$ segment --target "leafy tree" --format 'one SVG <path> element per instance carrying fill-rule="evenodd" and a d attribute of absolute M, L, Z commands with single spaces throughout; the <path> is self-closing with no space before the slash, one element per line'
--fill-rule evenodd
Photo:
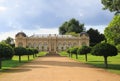
<path fill-rule="evenodd" d="M 14 55 L 14 51 L 12 47 L 7 44 L 1 43 L 0 44 L 0 70 L 2 66 L 2 59 L 12 59 L 13 55 Z"/>
<path fill-rule="evenodd" d="M 14 39 L 10 37 L 9 36 L 6 40 L 2 40 L 2 43 L 4 43 L 8 44 L 13 47 L 15 47 Z"/>
<path fill-rule="evenodd" d="M 21 62 L 21 56 L 28 54 L 27 53 L 27 52 L 26 48 L 22 47 L 16 47 L 14 48 L 15 54 L 15 55 L 19 56 L 19 62 Z"/>
<path fill-rule="evenodd" d="M 96 44 L 101 42 L 101 41 L 105 40 L 105 38 L 104 34 L 102 34 L 96 29 L 91 28 L 86 32 L 89 34 L 90 40 L 90 46 L 92 46 L 96 45 Z"/>
<path fill-rule="evenodd" d="M 92 52 L 92 55 L 99 56 L 103 56 L 104 58 L 105 67 L 107 68 L 108 67 L 107 60 L 108 56 L 116 56 L 118 54 L 117 49 L 116 47 L 110 44 L 106 43 L 100 43 L 96 45 L 92 48 L 91 54 Z"/>
<path fill-rule="evenodd" d="M 90 53 L 91 49 L 89 46 L 84 46 L 80 47 L 77 51 L 78 55 L 79 54 L 85 55 L 85 58 L 87 62 L 87 54 Z"/>
<path fill-rule="evenodd" d="M 68 47 L 67 52 L 69 55 L 70 58 L 71 56 L 71 48 L 69 48 Z"/>
<path fill-rule="evenodd" d="M 70 50 L 71 54 L 75 54 L 76 55 L 76 59 L 78 59 L 78 54 L 77 53 L 78 47 L 72 47 Z M 72 58 L 72 55 L 71 56 Z"/>
<path fill-rule="evenodd" d="M 27 48 L 26 51 L 27 49 L 28 60 L 29 62 L 29 56 L 34 54 L 33 50 L 31 49 L 33 48 Z"/>
<path fill-rule="evenodd" d="M 116 14 L 120 13 L 120 0 L 101 0 L 101 1 L 104 6 L 104 8 L 102 9 L 106 10 L 104 9 L 109 9 L 109 11 L 114 12 L 116 12 Z"/>
<path fill-rule="evenodd" d="M 37 56 L 38 50 L 37 49 L 33 49 L 33 51 L 35 55 L 36 56 Z"/>
<path fill-rule="evenodd" d="M 115 15 L 115 16 L 108 26 L 108 27 L 105 28 L 104 33 L 108 43 L 115 44 L 115 45 L 120 44 L 120 15 Z"/>
<path fill-rule="evenodd" d="M 74 32 L 69 32 L 71 33 L 66 33 L 66 35 L 71 35 L 77 37 L 79 36 L 79 34 Z"/>
<path fill-rule="evenodd" d="M 77 21 L 77 20 L 73 18 L 74 19 L 69 20 L 69 21 L 62 24 L 59 28 L 59 33 L 63 35 L 64 34 L 72 32 L 79 33 L 83 31 L 84 29 L 84 24 L 79 23 L 79 21 Z"/>
<path fill-rule="evenodd" d="M 119 44 L 115 47 L 117 48 L 119 53 L 120 53 L 120 44 Z"/>

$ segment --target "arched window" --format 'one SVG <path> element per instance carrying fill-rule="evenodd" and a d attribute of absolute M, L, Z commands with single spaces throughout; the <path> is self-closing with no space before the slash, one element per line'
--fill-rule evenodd
<path fill-rule="evenodd" d="M 58 44 L 58 50 L 60 51 L 62 46 L 60 42 Z"/>
<path fill-rule="evenodd" d="M 29 48 L 33 47 L 32 46 L 31 42 L 30 44 L 29 42 L 27 46 L 29 47 L 27 48 Z"/>
<path fill-rule="evenodd" d="M 75 42 L 74 41 L 73 46 L 77 46 L 77 43 Z"/>
<path fill-rule="evenodd" d="M 67 45 L 65 41 L 63 44 L 63 50 L 66 50 Z"/>
<path fill-rule="evenodd" d="M 48 46 L 47 42 L 44 42 L 44 50 L 47 51 L 48 50 Z"/>
<path fill-rule="evenodd" d="M 19 42 L 18 45 L 18 47 L 23 47 L 23 43 L 21 42 Z"/>
<path fill-rule="evenodd" d="M 82 46 L 86 46 L 87 45 L 86 42 L 82 42 Z"/>
<path fill-rule="evenodd" d="M 37 43 L 34 43 L 33 46 L 35 48 L 39 47 L 38 46 Z"/>
<path fill-rule="evenodd" d="M 38 46 L 40 51 L 41 49 L 42 51 L 42 43 L 40 42 Z"/>

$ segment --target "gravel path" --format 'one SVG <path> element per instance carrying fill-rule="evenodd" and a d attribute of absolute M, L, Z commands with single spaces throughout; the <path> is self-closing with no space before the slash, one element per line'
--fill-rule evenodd
<path fill-rule="evenodd" d="M 70 59 L 71 58 L 63 57 L 55 56 L 57 57 L 40 57 L 37 59 L 29 63 L 27 63 L 20 67 L 14 68 L 10 70 L 9 70 L 5 73 L 0 73 L 0 81 L 120 81 L 120 75 L 114 74 L 107 72 L 104 70 L 96 68 L 94 68 L 88 65 L 81 63 L 75 61 Z"/>

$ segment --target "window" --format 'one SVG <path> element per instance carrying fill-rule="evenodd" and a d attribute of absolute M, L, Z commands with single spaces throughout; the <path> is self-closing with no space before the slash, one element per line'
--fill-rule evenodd
<path fill-rule="evenodd" d="M 19 42 L 18 47 L 23 47 L 23 43 L 21 42 Z"/>

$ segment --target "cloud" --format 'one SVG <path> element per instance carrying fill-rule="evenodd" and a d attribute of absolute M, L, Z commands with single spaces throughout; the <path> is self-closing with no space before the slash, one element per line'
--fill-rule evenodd
<path fill-rule="evenodd" d="M 0 13 L 3 12 L 4 12 L 8 9 L 6 7 L 0 6 Z"/>
<path fill-rule="evenodd" d="M 85 24 L 85 26 L 93 26 L 97 28 L 98 27 L 102 25 L 106 25 L 109 23 L 113 16 L 114 15 L 107 11 L 103 11 L 102 8 L 101 0 L 71 0 L 73 1 L 67 0 L 30 0 L 0 0 L 0 25 L 0 32 L 19 31 L 24 30 L 22 29 L 30 31 L 35 30 L 41 29 L 42 28 L 44 29 L 57 28 L 55 29 L 59 28 L 60 25 L 72 18 L 75 18 L 80 21 L 80 22 Z M 5 12 L 3 13 L 1 13 L 1 12 Z M 98 28 L 99 29 L 102 27 Z"/>
<path fill-rule="evenodd" d="M 1 32 L 0 35 L 0 41 L 4 40 L 8 37 L 11 37 L 15 39 L 15 35 L 19 32 L 24 31 L 22 32 L 26 33 L 26 35 L 30 36 L 34 34 L 44 34 L 42 35 L 47 34 L 58 34 L 58 29 L 57 28 L 53 28 L 47 29 L 49 28 L 45 29 L 47 28 L 40 28 L 37 30 L 28 30 L 22 29 L 24 30 L 18 30 L 6 32 Z"/>

